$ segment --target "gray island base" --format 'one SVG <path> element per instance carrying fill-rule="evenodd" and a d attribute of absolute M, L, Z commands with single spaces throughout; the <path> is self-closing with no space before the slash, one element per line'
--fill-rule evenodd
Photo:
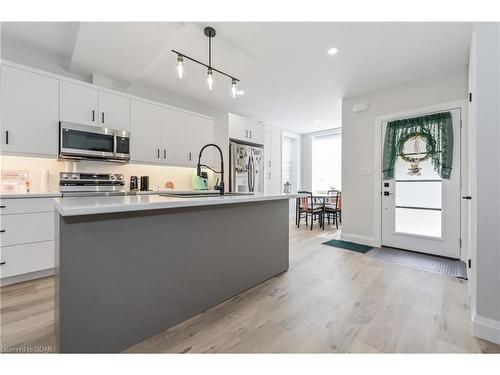
<path fill-rule="evenodd" d="M 63 353 L 104 353 L 119 352 L 220 303 L 288 269 L 289 255 L 288 199 L 281 199 L 228 204 L 68 216 L 59 215 L 58 224 L 59 244 L 56 256 L 58 267 L 56 286 L 56 320 L 59 351 Z"/>

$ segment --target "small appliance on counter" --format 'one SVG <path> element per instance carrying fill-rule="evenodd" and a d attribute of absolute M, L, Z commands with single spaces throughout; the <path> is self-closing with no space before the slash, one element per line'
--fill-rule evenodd
<path fill-rule="evenodd" d="M 137 191 L 139 188 L 139 181 L 137 176 L 131 176 L 130 179 L 130 190 L 133 191 Z"/>
<path fill-rule="evenodd" d="M 201 172 L 201 176 L 197 176 L 195 173 L 192 177 L 192 189 L 197 190 L 208 190 L 208 173 L 206 172 Z"/>
<path fill-rule="evenodd" d="M 97 195 L 105 193 L 117 193 L 119 194 L 125 192 L 125 183 L 123 174 L 103 173 L 65 172 L 61 172 L 59 181 L 59 190 L 64 196 L 79 195 Z"/>
<path fill-rule="evenodd" d="M 143 191 L 148 191 L 149 189 L 149 176 L 141 176 L 140 179 L 140 190 Z"/>

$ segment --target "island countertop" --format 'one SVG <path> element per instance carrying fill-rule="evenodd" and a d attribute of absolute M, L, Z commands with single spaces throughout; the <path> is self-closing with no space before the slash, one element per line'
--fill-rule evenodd
<path fill-rule="evenodd" d="M 301 196 L 298 194 L 278 194 L 256 193 L 252 195 L 232 195 L 201 197 L 192 197 L 186 198 L 169 196 L 157 195 L 119 196 L 72 197 L 55 199 L 56 202 L 55 207 L 61 216 L 73 216 L 138 211 L 163 209 L 188 207 L 206 206 L 228 204 L 244 203 L 264 201 L 292 199 Z"/>

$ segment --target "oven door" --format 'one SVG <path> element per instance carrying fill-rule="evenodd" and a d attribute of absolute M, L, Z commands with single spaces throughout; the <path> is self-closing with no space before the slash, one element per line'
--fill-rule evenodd
<path fill-rule="evenodd" d="M 115 135 L 113 130 L 111 129 L 65 122 L 60 122 L 60 132 L 59 153 L 61 157 L 82 157 L 110 159 L 114 159 L 115 141 Z"/>

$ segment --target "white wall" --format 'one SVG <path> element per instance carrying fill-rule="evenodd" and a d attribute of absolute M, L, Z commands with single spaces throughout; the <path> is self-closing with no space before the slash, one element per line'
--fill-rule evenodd
<path fill-rule="evenodd" d="M 472 94 L 471 113 L 471 141 L 476 144 L 472 148 L 471 169 L 472 183 L 471 218 L 473 247 L 472 251 L 473 279 L 474 287 L 472 299 L 473 331 L 475 335 L 500 344 L 500 201 L 499 197 L 500 191 L 500 25 L 496 23 L 480 23 L 475 25 L 471 61 L 471 90 Z"/>
<path fill-rule="evenodd" d="M 467 85 L 468 77 L 467 68 L 463 67 L 449 72 L 389 88 L 368 94 L 344 99 L 342 105 L 342 164 L 343 222 L 342 235 L 346 238 L 375 246 L 376 231 L 381 229 L 374 226 L 375 203 L 374 187 L 380 183 L 380 176 L 374 176 L 375 134 L 375 119 L 378 117 L 458 100 L 465 100 L 467 96 Z M 353 113 L 353 105 L 362 102 L 368 102 L 368 111 Z M 463 114 L 465 121 L 467 116 Z"/>

